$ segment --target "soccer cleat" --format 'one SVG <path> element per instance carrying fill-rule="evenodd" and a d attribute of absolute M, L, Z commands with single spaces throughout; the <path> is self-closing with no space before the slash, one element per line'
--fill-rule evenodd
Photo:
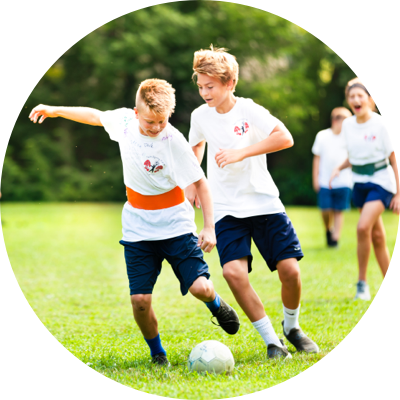
<path fill-rule="evenodd" d="M 286 359 L 290 359 L 293 357 L 292 356 L 289 352 L 282 339 L 280 339 L 281 344 L 282 342 L 282 347 L 270 343 L 267 347 L 267 354 L 269 359 L 276 359 L 281 358 Z"/>
<path fill-rule="evenodd" d="M 327 231 L 326 232 L 327 246 L 330 247 L 338 247 L 338 242 L 337 240 L 333 240 L 332 236 L 332 232 L 329 230 Z"/>
<path fill-rule="evenodd" d="M 161 366 L 170 367 L 170 364 L 168 360 L 166 355 L 162 353 L 160 353 L 153 356 L 152 357 L 152 363 Z"/>
<path fill-rule="evenodd" d="M 237 333 L 239 329 L 240 325 L 239 319 L 237 314 L 235 310 L 230 306 L 220 297 L 220 307 L 216 311 L 212 312 L 213 316 L 218 320 L 219 325 L 215 323 L 211 320 L 213 324 L 221 327 L 227 333 L 232 335 Z"/>
<path fill-rule="evenodd" d="M 287 335 L 283 328 L 283 332 L 287 340 L 295 347 L 297 351 L 303 351 L 309 353 L 319 353 L 319 348 L 317 344 L 305 335 L 305 333 L 299 328 L 292 328 Z M 284 321 L 282 321 L 282 326 L 284 329 Z"/>
<path fill-rule="evenodd" d="M 357 284 L 357 291 L 354 299 L 356 300 L 357 299 L 368 301 L 372 298 L 371 297 L 368 284 L 364 281 L 359 280 Z"/>

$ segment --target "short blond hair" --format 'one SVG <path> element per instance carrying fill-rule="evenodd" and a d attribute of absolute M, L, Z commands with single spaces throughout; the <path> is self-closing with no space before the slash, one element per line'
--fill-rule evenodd
<path fill-rule="evenodd" d="M 362 86 L 366 93 L 368 94 L 369 98 L 370 107 L 372 111 L 377 111 L 376 105 L 370 94 L 362 82 L 358 77 L 355 77 L 347 83 L 345 90 L 345 97 L 347 101 L 349 95 L 350 89 L 352 86 L 357 84 Z"/>
<path fill-rule="evenodd" d="M 337 107 L 333 109 L 331 113 L 331 119 L 332 121 L 334 117 L 338 115 L 341 115 L 347 118 L 352 116 L 352 113 L 345 107 Z"/>
<path fill-rule="evenodd" d="M 168 112 L 170 117 L 175 109 L 176 102 L 175 95 L 175 89 L 167 81 L 158 79 L 148 79 L 140 83 L 136 96 L 136 105 L 139 110 L 141 104 L 143 104 L 156 114 L 163 114 Z"/>
<path fill-rule="evenodd" d="M 194 74 L 193 72 L 192 78 L 194 82 L 198 74 L 205 74 L 218 79 L 225 85 L 232 80 L 233 82 L 233 90 L 234 92 L 239 78 L 239 66 L 236 60 L 236 57 L 226 51 L 229 49 L 215 47 L 211 44 L 209 49 L 202 49 L 194 53 L 193 68 Z"/>

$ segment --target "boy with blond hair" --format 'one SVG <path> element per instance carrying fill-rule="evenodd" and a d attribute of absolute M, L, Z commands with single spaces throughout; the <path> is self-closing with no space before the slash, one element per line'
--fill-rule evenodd
<path fill-rule="evenodd" d="M 251 241 L 252 238 L 271 271 L 277 270 L 282 284 L 282 295 L 284 319 L 282 323 L 285 337 L 300 351 L 319 352 L 318 346 L 304 334 L 299 325 L 301 282 L 298 262 L 303 256 L 298 238 L 279 198 L 279 193 L 267 169 L 265 154 L 285 149 L 293 145 L 292 136 L 283 124 L 263 107 L 248 99 L 237 97 L 233 94 L 238 81 L 239 68 L 235 57 L 222 48 L 218 49 L 211 46 L 210 50 L 199 50 L 194 55 L 193 68 L 200 95 L 207 102 L 192 112 L 189 142 L 200 163 L 203 157 L 206 141 L 208 145 L 208 177 L 214 202 L 217 242 L 217 247 L 224 276 L 237 301 L 267 345 L 268 358 L 292 358 L 286 347 L 278 338 L 260 299 L 250 283 L 249 277 L 252 267 Z M 185 192 L 191 204 L 203 205 L 195 187 L 191 185 Z"/>
<path fill-rule="evenodd" d="M 89 125 L 103 126 L 113 140 L 119 143 L 123 167 L 124 182 L 126 186 L 128 200 L 125 204 L 122 213 L 122 227 L 123 237 L 120 242 L 124 247 L 134 317 L 150 349 L 153 363 L 168 366 L 169 362 L 161 343 L 156 316 L 152 307 L 152 293 L 164 259 L 170 263 L 179 282 L 182 295 L 191 294 L 205 303 L 222 328 L 229 334 L 235 334 L 239 328 L 239 321 L 236 312 L 219 297 L 209 279 L 210 275 L 201 250 L 209 253 L 216 244 L 213 217 L 212 200 L 208 184 L 203 172 L 189 145 L 181 133 L 167 122 L 175 107 L 175 91 L 169 83 L 163 80 L 149 79 L 141 83 L 136 96 L 136 107 L 132 109 L 124 108 L 103 112 L 95 109 L 82 107 L 56 107 L 41 105 L 34 108 L 29 116 L 32 121 L 41 123 L 48 117 L 61 117 Z M 203 206 L 204 228 L 196 239 L 193 208 L 185 198 L 183 190 L 192 183 L 195 187 Z"/>
<path fill-rule="evenodd" d="M 351 112 L 345 107 L 335 107 L 331 113 L 331 127 L 317 133 L 312 149 L 312 153 L 314 154 L 312 176 L 314 189 L 318 197 L 318 206 L 321 210 L 322 217 L 326 233 L 326 239 L 328 247 L 337 247 L 344 219 L 343 211 L 350 207 L 352 180 L 350 168 L 342 170 L 339 176 L 333 180 L 332 189 L 329 186 L 329 181 L 334 168 L 343 163 L 347 159 L 348 154 L 344 137 L 341 133 L 342 123 L 345 119 L 352 116 Z"/>

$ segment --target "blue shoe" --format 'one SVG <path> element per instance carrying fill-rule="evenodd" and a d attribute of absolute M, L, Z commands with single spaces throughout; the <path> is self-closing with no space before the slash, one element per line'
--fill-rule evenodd
<path fill-rule="evenodd" d="M 364 281 L 359 281 L 357 284 L 357 291 L 354 300 L 358 299 L 362 300 L 367 301 L 371 300 L 371 297 L 368 284 Z"/>

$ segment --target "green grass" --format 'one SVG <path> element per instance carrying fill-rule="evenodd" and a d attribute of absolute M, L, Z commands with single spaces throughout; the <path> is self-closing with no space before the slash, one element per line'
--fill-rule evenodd
<path fill-rule="evenodd" d="M 281 362 L 267 359 L 265 345 L 238 306 L 222 276 L 216 249 L 206 257 L 216 289 L 224 299 L 236 308 L 242 323 L 239 333 L 232 338 L 210 323 L 210 314 L 204 305 L 189 295 L 182 297 L 179 291 L 179 283 L 166 263 L 155 288 L 154 307 L 159 319 L 159 328 L 173 368 L 168 369 L 151 367 L 148 348 L 133 320 L 122 248 L 118 242 L 121 235 L 120 219 L 121 204 L 18 204 L 4 203 L 2 207 L 3 229 L 8 255 L 21 288 L 33 309 L 50 332 L 74 355 L 96 371 L 123 384 L 145 392 L 175 398 L 193 399 L 226 398 L 252 393 L 273 386 L 290 378 L 309 368 L 333 349 L 354 327 L 368 308 L 370 302 L 353 302 L 357 272 L 355 227 L 358 219 L 358 211 L 346 212 L 343 234 L 339 249 L 326 249 L 321 221 L 318 209 L 293 207 L 287 209 L 300 238 L 305 256 L 301 262 L 303 289 L 300 321 L 303 328 L 320 346 L 322 353 L 315 355 L 298 354 L 289 346 L 294 358 L 289 362 Z M 236 361 L 235 370 L 231 376 L 201 375 L 187 371 L 186 361 L 191 349 L 200 342 L 209 339 L 219 340 L 230 348 Z M 254 247 L 254 261 L 251 282 L 262 299 L 267 313 L 281 337 L 282 304 L 280 298 L 280 284 L 276 273 L 270 273 Z M 384 218 L 390 252 L 393 251 L 399 218 L 386 211 Z M 373 254 L 367 272 L 372 295 L 378 291 L 382 278 Z M 201 214 L 197 213 L 198 227 L 202 224 Z"/>

